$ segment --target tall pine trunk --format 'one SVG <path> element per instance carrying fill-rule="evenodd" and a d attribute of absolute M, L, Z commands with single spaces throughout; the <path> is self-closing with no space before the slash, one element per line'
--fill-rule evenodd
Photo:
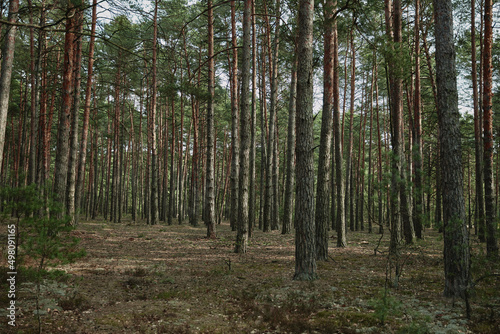
<path fill-rule="evenodd" d="M 282 234 L 286 234 L 291 233 L 293 220 L 293 204 L 294 194 L 295 172 L 295 141 L 296 136 L 295 132 L 296 110 L 296 96 L 297 74 L 297 54 L 295 57 L 292 69 L 290 89 L 288 115 L 288 126 L 287 149 L 286 174 L 284 209 L 284 214 L 282 228 Z"/>
<path fill-rule="evenodd" d="M 297 114 L 296 119 L 297 139 L 296 156 L 297 160 L 296 171 L 296 178 L 297 182 L 296 191 L 295 224 L 296 231 L 295 244 L 295 280 L 313 280 L 317 278 L 316 269 L 316 264 L 314 213 L 314 172 L 313 149 L 313 72 L 312 68 L 313 44 L 313 34 L 314 0 L 300 0 L 298 18 L 298 46 L 297 51 L 299 55 L 297 73 Z"/>
<path fill-rule="evenodd" d="M 339 88 L 339 70 L 338 39 L 337 22 L 335 22 L 333 31 L 334 39 L 334 59 L 333 98 L 333 111 L 334 141 L 335 145 L 334 149 L 335 159 L 336 199 L 336 214 L 335 216 L 336 220 L 335 224 L 337 232 L 337 247 L 344 247 L 347 245 L 346 234 L 345 211 L 345 200 L 343 192 L 344 187 L 343 180 L 343 148 L 342 131 L 340 119 Z"/>
<path fill-rule="evenodd" d="M 62 105 L 60 110 L 58 124 L 57 147 L 55 165 L 54 190 L 55 195 L 58 201 L 64 205 L 66 201 L 66 192 L 68 168 L 68 159 L 70 147 L 69 144 L 70 140 L 70 127 L 71 111 L 73 92 L 73 77 L 75 37 L 74 33 L 75 25 L 75 14 L 76 9 L 70 4 L 68 10 L 74 14 L 67 16 L 66 22 L 65 35 L 62 91 Z"/>
<path fill-rule="evenodd" d="M 239 177 L 238 228 L 235 253 L 246 253 L 248 241 L 249 215 L 249 196 L 250 164 L 251 128 L 252 118 L 251 109 L 250 90 L 251 38 L 250 34 L 251 26 L 251 16 L 252 0 L 245 0 L 244 4 L 243 23 L 243 53 L 241 77 L 242 83 L 240 101 L 241 105 L 240 110 L 240 135 L 241 147 L 239 160 L 240 164 Z"/>
<path fill-rule="evenodd" d="M 478 90 L 477 64 L 476 55 L 475 13 L 475 0 L 471 0 L 471 62 L 472 64 L 471 69 L 473 92 L 474 116 L 475 152 L 475 170 L 476 174 L 475 181 L 476 188 L 475 195 L 476 206 L 475 215 L 475 224 L 476 232 L 481 242 L 485 242 L 484 223 L 484 203 L 483 166 L 482 162 L 483 158 L 482 153 L 482 130 L 481 126 Z"/>
<path fill-rule="evenodd" d="M 496 239 L 497 225 L 495 217 L 494 189 L 493 184 L 493 158 L 494 144 L 493 135 L 492 90 L 493 79 L 492 70 L 493 18 L 493 0 L 485 0 L 484 11 L 484 29 L 483 64 L 483 120 L 484 142 L 484 180 L 485 202 L 485 214 L 487 253 L 489 257 L 498 258 L 498 247 Z"/>
<path fill-rule="evenodd" d="M 0 79 L 0 171 L 1 173 L 4 166 L 3 161 L 7 118 L 9 102 L 10 90 L 13 62 L 15 47 L 15 39 L 17 27 L 13 25 L 7 27 L 8 31 L 5 39 L 5 43 L 2 49 L 2 59 Z M 17 20 L 19 8 L 19 0 L 10 0 L 9 7 L 8 21 L 14 24 Z"/>
<path fill-rule="evenodd" d="M 214 43 L 213 10 L 212 0 L 208 0 L 208 85 L 208 94 L 207 119 L 207 125 L 206 129 L 207 133 L 207 140 L 206 145 L 207 149 L 206 156 L 206 174 L 205 211 L 205 223 L 207 227 L 207 238 L 216 238 L 215 215 L 215 197 L 214 190 L 215 186 L 214 181 L 214 153 L 213 146 L 215 134 L 214 133 L 214 108 L 213 104 L 215 79 L 214 48 Z"/>
<path fill-rule="evenodd" d="M 231 174 L 230 178 L 231 188 L 231 203 L 230 224 L 233 231 L 236 231 L 238 224 L 237 220 L 239 215 L 238 211 L 239 181 L 239 160 L 240 156 L 239 151 L 240 150 L 239 123 L 238 96 L 237 92 L 238 88 L 238 54 L 236 34 L 236 17 L 235 0 L 231 0 L 231 21 L 232 45 L 233 57 L 231 63 L 230 81 L 231 85 L 231 112 L 232 118 L 231 145 L 232 151 L 231 160 Z"/>
<path fill-rule="evenodd" d="M 157 29 L 158 31 L 157 23 L 158 1 L 155 0 L 155 5 L 153 23 L 153 37 L 152 70 L 152 82 L 151 111 L 150 125 L 151 139 L 151 171 L 150 169 L 151 177 L 151 191 L 150 206 L 151 206 L 149 223 L 152 225 L 158 224 L 158 166 L 157 168 L 158 160 L 156 149 L 156 140 L 157 134 L 156 125 L 157 91 Z"/>
<path fill-rule="evenodd" d="M 84 107 L 82 132 L 81 136 L 79 157 L 78 160 L 78 176 L 75 193 L 75 207 L 79 209 L 82 195 L 81 193 L 83 188 L 83 178 L 85 170 L 87 151 L 87 143 L 89 123 L 90 116 L 91 96 L 93 81 L 94 46 L 95 42 L 95 37 L 97 13 L 97 0 L 93 0 L 92 7 L 92 18 L 91 33 L 89 45 L 88 65 Z M 78 223 L 78 214 L 75 217 L 75 223 Z"/>
<path fill-rule="evenodd" d="M 462 155 L 458 105 L 457 77 L 455 66 L 455 54 L 453 34 L 452 0 L 435 0 L 434 5 L 435 21 L 436 51 L 437 107 L 440 133 L 439 137 L 440 145 L 442 177 L 443 214 L 444 226 L 444 262 L 445 282 L 444 295 L 450 297 L 466 297 L 470 282 L 469 270 L 470 266 L 470 258 L 468 236 L 465 218 L 465 205 L 463 193 L 463 182 Z"/>
<path fill-rule="evenodd" d="M 415 47 L 415 80 L 414 103 L 413 107 L 414 111 L 413 123 L 414 125 L 414 150 L 415 180 L 414 178 L 415 186 L 415 203 L 413 219 L 416 237 L 419 239 L 423 238 L 422 232 L 423 228 L 423 183 L 422 178 L 423 174 L 422 165 L 423 156 L 422 151 L 421 109 L 421 95 L 420 72 L 420 0 L 415 0 L 415 25 L 414 29 Z"/>
<path fill-rule="evenodd" d="M 76 31 L 77 35 L 76 36 L 75 43 L 76 51 L 74 55 L 74 64 L 73 68 L 74 72 L 73 77 L 74 83 L 73 100 L 71 120 L 71 125 L 70 152 L 68 166 L 68 172 L 66 194 L 66 212 L 71 218 L 71 224 L 76 224 L 76 212 L 79 208 L 75 206 L 75 202 L 77 163 L 79 115 L 81 78 L 82 46 L 82 38 L 81 33 L 83 21 L 83 11 L 78 11 L 75 15 Z"/>
<path fill-rule="evenodd" d="M 324 10 L 325 23 L 324 32 L 323 89 L 323 104 L 319 153 L 318 168 L 318 176 L 316 196 L 315 225 L 316 251 L 316 260 L 328 260 L 328 239 L 329 217 L 330 181 L 331 173 L 330 169 L 331 157 L 332 124 L 333 90 L 333 81 L 334 61 L 333 46 L 334 42 L 333 29 L 333 19 L 334 1 L 330 0 L 326 3 Z"/>

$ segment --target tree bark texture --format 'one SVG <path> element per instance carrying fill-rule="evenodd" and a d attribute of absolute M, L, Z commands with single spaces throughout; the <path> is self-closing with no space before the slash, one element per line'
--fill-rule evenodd
<path fill-rule="evenodd" d="M 5 140 L 6 127 L 8 110 L 10 93 L 10 89 L 15 46 L 15 39 L 17 27 L 14 25 L 7 27 L 8 31 L 5 37 L 5 43 L 2 49 L 2 61 L 0 79 L 0 172 L 2 172 Z M 9 8 L 8 21 L 12 23 L 16 23 L 19 9 L 19 0 L 11 0 L 9 4 Z"/>
<path fill-rule="evenodd" d="M 296 129 L 297 133 L 296 160 L 296 192 L 295 225 L 296 230 L 295 245 L 295 280 L 313 280 L 317 278 L 316 269 L 314 210 L 314 172 L 313 149 L 313 73 L 312 68 L 314 0 L 300 0 L 298 18 L 298 54 L 299 54 L 297 74 L 297 102 Z"/>
<path fill-rule="evenodd" d="M 213 104 L 215 79 L 214 48 L 213 7 L 212 0 L 208 0 L 208 83 L 208 92 L 207 121 L 207 125 L 206 129 L 207 133 L 207 140 L 206 145 L 207 149 L 206 156 L 206 174 L 205 209 L 205 224 L 207 228 L 207 238 L 216 238 L 215 215 L 215 194 L 214 190 L 215 186 L 214 181 L 214 153 L 213 146 L 215 134 L 214 133 L 214 108 Z"/>
<path fill-rule="evenodd" d="M 316 196 L 315 225 L 316 251 L 316 258 L 323 261 L 328 259 L 328 239 L 329 217 L 330 181 L 331 173 L 330 169 L 331 159 L 331 146 L 333 125 L 332 123 L 333 119 L 332 115 L 334 87 L 333 88 L 334 74 L 334 50 L 333 46 L 334 42 L 333 27 L 333 19 L 334 1 L 330 0 L 325 3 L 324 14 L 325 23 L 324 32 L 323 89 L 323 103 L 321 129 L 318 166 L 318 175 Z"/>
<path fill-rule="evenodd" d="M 470 262 L 468 235 L 465 218 L 465 205 L 463 193 L 463 184 L 462 154 L 459 123 L 458 98 L 455 63 L 455 54 L 453 34 L 453 13 L 451 0 L 434 0 L 436 48 L 436 67 L 438 115 L 440 133 L 439 138 L 440 144 L 443 210 L 445 288 L 444 295 L 450 297 L 465 297 L 470 284 L 470 278 L 469 274 Z"/>
<path fill-rule="evenodd" d="M 74 22 L 74 7 L 68 8 L 73 14 L 66 19 L 66 26 L 64 50 L 63 78 L 62 87 L 62 104 L 59 115 L 58 125 L 57 148 L 55 163 L 56 168 L 54 182 L 54 192 L 57 199 L 60 203 L 64 205 L 66 196 L 66 191 L 68 167 L 70 125 L 72 100 L 73 94 L 73 82 L 74 42 L 75 38 L 74 33 L 75 26 Z"/>
<path fill-rule="evenodd" d="M 485 0 L 484 7 L 484 35 L 483 58 L 482 62 L 483 70 L 483 96 L 482 100 L 483 106 L 483 116 L 484 154 L 483 158 L 484 164 L 485 221 L 486 227 L 486 241 L 487 255 L 494 258 L 498 258 L 498 247 L 496 239 L 497 223 L 495 217 L 494 188 L 493 183 L 493 153 L 494 149 L 493 130 L 492 94 L 493 78 L 492 55 L 493 33 L 493 0 Z"/>
<path fill-rule="evenodd" d="M 241 146 L 239 162 L 240 162 L 239 179 L 238 227 L 235 253 L 246 253 L 248 242 L 249 216 L 249 191 L 250 169 L 251 126 L 252 122 L 250 84 L 251 46 L 251 18 L 252 0 L 245 0 L 244 4 L 243 23 L 243 54 L 241 75 L 240 116 L 240 138 Z"/>

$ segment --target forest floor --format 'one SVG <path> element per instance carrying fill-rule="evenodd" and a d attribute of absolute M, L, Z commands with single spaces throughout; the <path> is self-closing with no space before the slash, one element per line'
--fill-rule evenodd
<path fill-rule="evenodd" d="M 500 272 L 500 264 L 487 261 L 481 251 L 485 246 L 473 241 L 473 279 L 482 278 L 470 296 L 471 318 L 467 320 L 464 301 L 442 298 L 443 281 L 442 235 L 427 229 L 424 239 L 411 246 L 402 247 L 400 265 L 402 269 L 397 288 L 391 286 L 394 281 L 394 261 L 389 262 L 387 255 L 389 236 L 359 232 L 348 232 L 348 247 L 340 249 L 335 247 L 334 231 L 330 231 L 330 260 L 318 263 L 318 280 L 311 282 L 293 281 L 294 267 L 294 235 L 281 235 L 278 230 L 266 233 L 256 230 L 250 241 L 247 255 L 234 254 L 235 232 L 231 231 L 227 221 L 217 226 L 218 239 L 206 240 L 204 226 L 175 225 L 115 224 L 101 221 L 83 222 L 72 233 L 81 239 L 80 246 L 86 249 L 87 256 L 71 264 L 51 268 L 42 283 L 40 298 L 42 332 L 47 333 L 500 333 L 500 281 L 497 276 L 483 276 Z M 24 270 L 19 273 L 17 285 L 17 326 L 12 328 L 6 324 L 5 306 L 1 310 L 0 333 L 38 333 L 38 323 L 35 308 L 36 291 L 32 271 Z M 1 257 L 1 291 L 6 291 L 6 261 Z M 2 292 L 1 303 L 6 306 L 6 293 Z"/>

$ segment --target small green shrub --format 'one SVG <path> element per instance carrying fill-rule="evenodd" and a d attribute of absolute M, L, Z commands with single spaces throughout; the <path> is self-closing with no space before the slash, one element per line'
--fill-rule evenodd
<path fill-rule="evenodd" d="M 379 320 L 381 324 L 385 324 L 387 317 L 392 316 L 397 316 L 401 314 L 401 309 L 402 303 L 398 300 L 392 296 L 390 296 L 388 290 L 382 290 L 377 298 L 375 298 L 369 301 L 369 305 L 374 309 L 374 313 L 375 317 Z"/>
<path fill-rule="evenodd" d="M 409 325 L 402 327 L 399 331 L 398 329 L 398 334 L 430 334 L 432 333 L 427 324 L 420 321 L 418 322 L 412 321 Z"/>

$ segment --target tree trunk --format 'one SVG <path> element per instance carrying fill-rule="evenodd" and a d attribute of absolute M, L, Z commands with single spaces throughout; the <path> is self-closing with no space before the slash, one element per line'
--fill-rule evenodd
<path fill-rule="evenodd" d="M 262 61 L 258 63 L 261 64 L 260 71 L 261 75 L 260 86 L 259 93 L 260 91 L 260 115 L 261 137 L 261 175 L 260 180 L 259 221 L 259 229 L 265 230 L 264 225 L 264 217 L 266 209 L 265 205 L 266 197 L 266 193 L 267 189 L 265 185 L 267 165 L 267 148 L 266 141 L 267 137 L 266 116 L 266 105 L 265 92 L 266 88 L 265 79 L 265 51 L 264 47 L 262 53 L 261 51 Z"/>
<path fill-rule="evenodd" d="M 266 193 L 264 209 L 264 232 L 278 228 L 277 215 L 275 208 L 277 207 L 276 203 L 279 199 L 278 193 L 275 191 L 277 187 L 277 171 L 276 162 L 277 160 L 275 156 L 276 152 L 276 125 L 277 84 L 277 72 L 278 68 L 277 64 L 278 60 L 279 42 L 279 33 L 280 19 L 279 8 L 280 0 L 278 0 L 276 5 L 277 7 L 277 12 L 276 27 L 272 50 L 273 50 L 270 75 L 271 75 L 271 92 L 270 103 L 269 126 L 269 132 L 267 145 L 266 174 Z"/>
<path fill-rule="evenodd" d="M 232 69 L 230 73 L 231 93 L 231 107 L 232 123 L 231 139 L 232 155 L 230 183 L 231 183 L 231 203 L 230 224 L 233 231 L 236 231 L 238 224 L 237 220 L 239 215 L 238 205 L 239 201 L 238 198 L 239 192 L 238 188 L 239 176 L 239 144 L 239 117 L 237 92 L 238 88 L 238 55 L 236 33 L 235 4 L 235 0 L 231 0 L 231 19 L 232 45 L 233 57 L 231 64 Z"/>
<path fill-rule="evenodd" d="M 334 51 L 334 59 L 333 98 L 333 113 L 334 139 L 335 145 L 334 149 L 335 155 L 336 201 L 336 217 L 337 243 L 337 247 L 346 247 L 347 243 L 346 238 L 345 207 L 345 200 L 343 192 L 344 187 L 343 180 L 343 141 L 341 137 L 342 133 L 340 118 L 339 91 L 339 73 L 338 40 L 337 23 L 335 20 L 333 33 L 334 37 L 334 43 L 333 47 Z"/>
<path fill-rule="evenodd" d="M 355 50 L 353 32 L 351 32 L 351 40 L 350 42 L 352 51 L 351 66 L 351 77 L 350 116 L 349 137 L 347 153 L 346 172 L 345 197 L 345 201 L 346 227 L 348 223 L 352 232 L 354 229 L 354 218 L 350 209 L 352 201 L 352 186 L 351 182 L 352 166 L 353 137 L 354 110 L 355 88 Z"/>
<path fill-rule="evenodd" d="M 482 101 L 483 107 L 484 154 L 484 181 L 485 203 L 486 246 L 488 257 L 498 258 L 498 247 L 496 239 L 497 225 L 495 214 L 494 192 L 493 181 L 493 157 L 494 145 L 493 134 L 492 89 L 493 80 L 492 75 L 492 55 L 493 33 L 493 0 L 485 0 L 484 11 L 484 29 L 483 64 L 483 97 Z"/>
<path fill-rule="evenodd" d="M 45 185 L 48 175 L 48 164 L 46 152 L 48 152 L 48 146 L 46 146 L 47 128 L 47 104 L 48 100 L 47 87 L 47 59 L 46 50 L 47 46 L 46 33 L 45 31 L 39 31 L 39 48 L 38 52 L 39 56 L 39 61 L 41 68 L 41 75 L 40 82 L 41 80 L 40 95 L 40 107 L 38 127 L 39 134 L 38 137 L 38 164 L 39 162 L 37 177 L 37 184 L 41 186 Z M 41 4 L 40 24 L 45 26 L 45 0 Z M 1 172 L 1 165 L 0 170 Z"/>
<path fill-rule="evenodd" d="M 39 92 L 40 86 L 39 73 L 41 57 L 41 50 L 43 41 L 39 39 L 39 43 L 37 55 L 35 56 L 34 28 L 30 27 L 30 71 L 31 97 L 30 116 L 31 120 L 30 125 L 30 142 L 29 149 L 28 176 L 28 185 L 32 184 L 36 182 L 37 167 L 38 163 L 37 159 L 38 141 L 37 137 L 38 123 L 37 110 L 39 103 Z M 29 14 L 29 23 L 33 25 L 33 5 L 31 0 L 28 0 Z"/>
<path fill-rule="evenodd" d="M 256 196 L 255 186 L 256 172 L 255 160 L 256 158 L 256 128 L 257 124 L 256 115 L 256 108 L 257 100 L 256 102 L 257 80 L 257 49 L 256 38 L 255 15 L 255 0 L 251 0 L 252 11 L 251 15 L 252 35 L 252 86 L 251 109 L 251 135 L 250 158 L 250 179 L 249 210 L 249 229 L 248 233 L 250 238 L 252 235 L 253 228 L 255 224 Z"/>
<path fill-rule="evenodd" d="M 469 270 L 470 266 L 470 258 L 468 236 L 465 218 L 465 206 L 463 194 L 463 172 L 461 159 L 462 155 L 458 105 L 458 96 L 455 63 L 455 53 L 453 35 L 453 17 L 451 0 L 436 0 L 434 4 L 436 47 L 436 76 L 437 80 L 438 116 L 440 133 L 439 140 L 441 144 L 441 156 L 443 209 L 444 231 L 444 260 L 445 282 L 444 295 L 448 297 L 466 297 L 470 282 Z"/>
<path fill-rule="evenodd" d="M 391 223 L 391 240 L 390 247 L 391 253 L 396 259 L 396 263 L 399 255 L 398 247 L 401 237 L 401 181 L 402 169 L 404 154 L 403 156 L 402 127 L 402 77 L 400 71 L 403 69 L 399 66 L 389 66 L 390 98 L 391 130 L 391 144 L 392 148 L 391 171 L 391 197 L 390 201 Z M 400 0 L 394 0 L 392 35 L 394 44 L 391 44 L 393 53 L 399 47 L 402 40 L 401 35 L 401 4 Z M 396 280 L 399 276 L 399 268 L 397 265 L 396 270 Z M 393 64 L 396 60 L 388 59 Z M 390 0 L 386 2 L 386 7 Z"/>
<path fill-rule="evenodd" d="M 114 135 L 113 162 L 113 172 L 111 190 L 111 215 L 110 219 L 114 224 L 119 222 L 118 218 L 120 209 L 119 206 L 119 186 L 121 181 L 120 164 L 121 164 L 120 157 L 120 148 L 121 144 L 120 139 L 120 98 L 121 76 L 121 62 L 118 62 L 118 66 L 116 74 L 114 102 L 113 137 Z"/>
<path fill-rule="evenodd" d="M 241 77 L 242 83 L 241 91 L 240 124 L 240 132 L 241 146 L 239 162 L 240 162 L 239 179 L 238 228 L 235 253 L 246 253 L 248 241 L 249 215 L 249 185 L 250 173 L 249 174 L 250 165 L 251 126 L 252 120 L 250 100 L 250 69 L 251 47 L 251 10 L 253 0 L 245 0 L 244 4 L 243 23 L 243 53 Z"/>
<path fill-rule="evenodd" d="M 68 172 L 66 193 L 66 212 L 71 218 L 71 224 L 75 225 L 77 221 L 76 218 L 76 210 L 80 209 L 75 204 L 76 180 L 77 167 L 78 143 L 79 110 L 80 104 L 81 70 L 82 56 L 82 38 L 81 34 L 83 21 L 83 11 L 79 10 L 75 15 L 75 29 L 77 33 L 75 41 L 75 45 L 74 64 L 73 68 L 74 72 L 73 76 L 74 84 L 74 91 L 71 121 L 71 134 L 70 153 L 68 165 Z"/>
<path fill-rule="evenodd" d="M 369 96 L 370 104 L 370 113 L 369 136 L 368 159 L 369 164 L 368 169 L 368 196 L 367 200 L 368 208 L 367 206 L 368 218 L 368 232 L 371 233 L 373 232 L 373 222 L 374 212 L 372 212 L 373 204 L 373 193 L 372 189 L 373 181 L 372 158 L 373 130 L 374 95 L 375 77 L 375 68 L 377 65 L 375 61 L 372 68 L 370 90 L 370 98 Z M 374 52 L 374 60 L 376 60 L 375 51 Z"/>
<path fill-rule="evenodd" d="M 423 238 L 422 232 L 423 228 L 423 185 L 422 178 L 423 174 L 422 167 L 422 141 L 421 118 L 421 95 L 420 72 L 420 0 L 415 0 L 415 38 L 415 80 L 414 103 L 413 107 L 414 111 L 413 125 L 414 125 L 414 146 L 415 184 L 415 190 L 414 194 L 415 198 L 415 203 L 413 219 L 416 237 L 419 239 Z"/>
<path fill-rule="evenodd" d="M 57 143 L 57 148 L 55 164 L 54 192 L 57 199 L 63 206 L 66 202 L 66 193 L 68 166 L 70 127 L 71 110 L 74 84 L 73 77 L 74 47 L 75 37 L 74 33 L 75 27 L 74 16 L 75 8 L 70 4 L 68 10 L 74 13 L 66 18 L 66 23 L 64 53 L 63 78 L 62 89 L 62 106 L 60 110 L 59 119 Z"/>
<path fill-rule="evenodd" d="M 0 172 L 2 172 L 4 151 L 6 126 L 9 103 L 10 90 L 13 62 L 15 47 L 15 39 L 17 27 L 14 25 L 7 27 L 8 31 L 5 39 L 5 43 L 2 49 L 2 61 L 0 79 Z M 19 8 L 19 0 L 10 0 L 9 7 L 8 21 L 14 24 L 17 20 Z"/>
<path fill-rule="evenodd" d="M 332 116 L 333 98 L 334 92 L 333 88 L 334 74 L 334 54 L 333 43 L 334 45 L 333 26 L 333 13 L 335 4 L 333 0 L 326 1 L 324 9 L 324 18 L 325 22 L 324 30 L 323 89 L 323 103 L 321 129 L 318 166 L 318 175 L 316 196 L 315 225 L 316 251 L 316 259 L 324 261 L 328 259 L 328 239 L 329 217 L 330 181 L 331 145 L 333 124 Z"/>
<path fill-rule="evenodd" d="M 316 269 L 315 251 L 314 202 L 314 172 L 313 149 L 313 81 L 312 61 L 313 51 L 313 34 L 314 0 L 300 0 L 298 16 L 298 54 L 299 54 L 297 74 L 297 106 L 296 127 L 297 131 L 296 154 L 297 159 L 296 172 L 297 185 L 296 190 L 295 224 L 296 230 L 295 245 L 295 280 L 313 280 L 317 278 Z"/>
<path fill-rule="evenodd" d="M 80 144 L 80 149 L 78 163 L 78 176 L 75 193 L 75 207 L 79 209 L 82 195 L 81 193 L 83 188 L 83 178 L 85 170 L 87 150 L 87 143 L 89 123 L 90 116 L 91 96 L 93 81 L 93 73 L 95 34 L 96 29 L 97 7 L 97 0 L 93 0 L 92 6 L 92 18 L 91 33 L 89 45 L 88 68 L 84 107 L 82 132 Z M 78 215 L 75 215 L 75 223 L 78 223 Z"/>
<path fill-rule="evenodd" d="M 471 68 L 473 92 L 474 116 L 475 151 L 475 169 L 476 175 L 475 179 L 476 191 L 475 198 L 476 202 L 475 221 L 476 232 L 481 242 L 485 242 L 485 236 L 484 229 L 485 225 L 484 220 L 484 199 L 482 158 L 482 129 L 480 125 L 480 114 L 478 90 L 477 65 L 476 54 L 475 13 L 475 0 L 471 0 L 471 61 L 472 65 Z"/>
<path fill-rule="evenodd" d="M 184 94 L 181 90 L 180 99 L 180 110 L 181 116 L 179 134 L 179 149 L 178 160 L 179 158 L 178 167 L 178 172 L 179 176 L 178 181 L 178 210 L 178 222 L 180 226 L 183 222 L 184 218 L 184 198 L 183 194 L 184 190 L 184 173 L 183 162 L 184 128 Z M 183 70 L 181 66 L 181 82 L 183 82 Z M 188 140 L 189 142 L 189 135 Z"/>
<path fill-rule="evenodd" d="M 208 94 L 207 119 L 207 140 L 206 145 L 207 149 L 206 158 L 206 178 L 205 209 L 205 223 L 207 227 L 207 238 L 216 238 L 215 218 L 214 173 L 214 153 L 213 146 L 215 134 L 214 133 L 214 108 L 213 104 L 215 79 L 214 48 L 213 12 L 212 0 L 208 0 Z"/>
<path fill-rule="evenodd" d="M 156 125 L 157 92 L 157 23 L 158 1 L 155 0 L 155 5 L 153 23 L 153 47 L 152 58 L 152 84 L 153 86 L 151 95 L 151 116 L 150 120 L 151 144 L 151 193 L 150 204 L 151 208 L 150 212 L 151 216 L 148 222 L 152 225 L 158 224 L 158 190 L 157 186 L 158 180 L 157 162 L 158 160 L 156 150 L 156 138 L 157 134 Z"/>
<path fill-rule="evenodd" d="M 288 127 L 287 148 L 286 176 L 284 208 L 284 215 L 282 229 L 282 234 L 286 234 L 291 233 L 293 218 L 293 207 L 295 175 L 295 132 L 296 110 L 296 96 L 297 74 L 297 56 L 296 54 L 292 69 L 290 89 L 289 102 Z"/>

